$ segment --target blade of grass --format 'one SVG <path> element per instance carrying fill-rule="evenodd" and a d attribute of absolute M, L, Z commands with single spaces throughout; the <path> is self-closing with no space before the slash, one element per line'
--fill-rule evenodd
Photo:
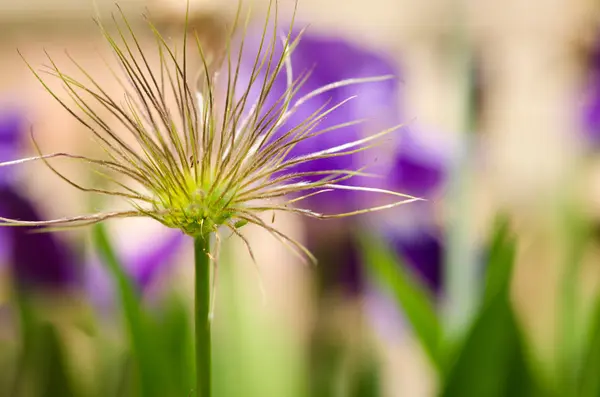
<path fill-rule="evenodd" d="M 22 346 L 17 365 L 17 372 L 12 389 L 8 395 L 17 396 L 32 393 L 36 395 L 60 396 L 71 397 L 76 395 L 73 381 L 67 367 L 67 359 L 55 325 L 41 319 L 39 315 L 39 310 L 33 297 L 28 291 L 17 291 L 15 302 L 19 311 Z"/>
<path fill-rule="evenodd" d="M 509 226 L 507 217 L 500 215 L 496 221 L 493 235 L 489 244 L 488 259 L 485 275 L 484 300 L 484 305 L 489 304 L 500 295 L 507 294 L 510 284 L 513 269 L 516 246 L 513 238 L 510 234 Z"/>
<path fill-rule="evenodd" d="M 360 237 L 364 262 L 372 279 L 385 290 L 389 291 L 393 296 L 398 306 L 404 313 L 410 323 L 415 334 L 435 368 L 441 369 L 441 363 L 439 353 L 441 330 L 432 295 L 423 284 L 417 279 L 391 250 L 380 242 L 371 237 L 364 235 Z"/>
<path fill-rule="evenodd" d="M 37 365 L 38 372 L 36 378 L 36 382 L 41 395 L 51 396 L 72 397 L 76 396 L 67 368 L 64 351 L 56 327 L 50 323 L 39 324 L 38 334 Z"/>
<path fill-rule="evenodd" d="M 116 255 L 103 224 L 95 224 L 93 231 L 93 240 L 97 249 L 115 284 L 119 303 L 122 311 L 133 356 L 139 373 L 140 389 L 141 395 L 145 397 L 162 397 L 166 395 L 164 382 L 160 365 L 163 361 L 152 342 L 149 325 L 141 304 L 140 296 L 132 281 L 125 272 L 123 267 Z"/>
<path fill-rule="evenodd" d="M 563 212 L 564 222 L 563 231 L 567 249 L 565 260 L 562 269 L 558 298 L 559 317 L 557 337 L 558 355 L 557 378 L 560 382 L 559 386 L 565 395 L 576 395 L 578 384 L 577 374 L 583 359 L 585 339 L 582 332 L 583 326 L 581 305 L 578 299 L 579 295 L 578 289 L 580 284 L 580 273 L 586 246 L 589 240 L 590 233 L 589 224 L 571 203 L 567 202 L 566 208 Z"/>
<path fill-rule="evenodd" d="M 455 90 L 458 108 L 459 121 L 454 127 L 463 134 L 461 138 L 462 152 L 450 165 L 449 170 L 446 206 L 451 209 L 445 228 L 446 247 L 443 274 L 444 296 L 442 308 L 443 318 L 444 344 L 451 347 L 460 343 L 469 329 L 476 313 L 480 293 L 478 252 L 469 228 L 471 213 L 470 208 L 472 204 L 470 173 L 474 166 L 474 150 L 472 137 L 478 127 L 476 123 L 477 119 L 474 91 L 475 84 L 472 71 L 474 56 L 467 27 L 468 7 L 465 0 L 454 0 L 449 17 L 452 24 L 449 52 L 447 61 L 456 81 Z"/>
<path fill-rule="evenodd" d="M 511 305 L 509 293 L 516 248 L 516 242 L 509 229 L 507 218 L 499 216 L 490 246 L 484 294 L 483 305 L 467 335 L 456 354 L 455 359 L 450 362 L 442 386 L 441 396 L 448 397 L 455 396 L 468 397 L 521 396 L 525 397 L 540 396 L 542 392 L 529 366 L 524 338 Z"/>
<path fill-rule="evenodd" d="M 592 322 L 588 340 L 586 344 L 585 355 L 582 361 L 582 367 L 578 377 L 579 396 L 584 397 L 599 397 L 600 395 L 600 370 L 600 294 L 596 299 Z"/>
<path fill-rule="evenodd" d="M 522 333 L 519 328 L 514 314 L 506 296 L 501 294 L 491 299 L 477 318 L 467 336 L 466 342 L 462 346 L 457 358 L 452 364 L 443 382 L 441 396 L 446 397 L 458 396 L 463 397 L 494 397 L 513 396 L 532 397 L 542 395 L 529 366 Z"/>

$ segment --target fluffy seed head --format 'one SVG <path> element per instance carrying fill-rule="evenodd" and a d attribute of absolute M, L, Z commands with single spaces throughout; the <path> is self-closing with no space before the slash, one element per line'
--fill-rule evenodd
<path fill-rule="evenodd" d="M 250 15 L 243 16 L 240 6 L 228 34 L 223 54 L 206 54 L 195 31 L 190 33 L 187 14 L 181 49 L 170 44 L 147 17 L 147 25 L 156 42 L 155 53 L 159 63 L 154 64 L 127 19 L 119 9 L 119 18 L 113 17 L 113 34 L 97 19 L 97 23 L 121 70 L 110 70 L 125 92 L 123 97 L 115 98 L 74 59 L 69 58 L 85 78 L 80 79 L 63 72 L 48 54 L 49 65 L 42 71 L 61 81 L 68 98 L 53 91 L 38 72 L 30 66 L 31 70 L 52 96 L 87 129 L 106 154 L 107 159 L 98 159 L 64 153 L 53 153 L 0 164 L 5 166 L 40 160 L 66 182 L 83 191 L 120 197 L 130 201 L 131 210 L 101 213 L 37 222 L 0 218 L 7 225 L 36 225 L 55 228 L 86 225 L 117 217 L 147 216 L 194 237 L 205 236 L 223 227 L 245 240 L 237 229 L 248 223 L 257 224 L 302 255 L 310 256 L 306 249 L 263 220 L 259 215 L 266 211 L 285 211 L 320 218 L 342 217 L 384 209 L 417 200 L 413 197 L 381 189 L 344 185 L 344 181 L 356 175 L 364 175 L 363 168 L 306 172 L 291 171 L 298 165 L 320 159 L 354 154 L 380 143 L 382 138 L 399 127 L 392 128 L 364 138 L 297 157 L 290 156 L 291 151 L 299 142 L 361 122 L 352 121 L 319 130 L 320 121 L 352 98 L 319 109 L 293 128 L 283 131 L 281 127 L 306 101 L 345 85 L 379 82 L 391 76 L 344 80 L 324 86 L 297 99 L 291 100 L 310 76 L 309 69 L 293 74 L 290 58 L 302 34 L 292 39 L 293 20 L 286 32 L 278 29 L 278 0 L 271 0 L 247 84 L 240 84 L 240 67 Z M 397 200 L 390 204 L 339 214 L 321 214 L 297 206 L 303 199 L 318 194 L 325 194 L 332 190 L 356 190 L 395 196 Z M 114 190 L 86 187 L 67 178 L 49 163 L 53 158 L 66 158 L 92 165 L 115 186 Z M 280 73 L 286 73 L 287 90 L 270 106 L 267 101 L 275 80 Z M 191 58 L 201 60 L 199 70 L 189 72 Z M 115 125 L 129 134 L 135 145 L 118 133 Z M 242 37 L 235 49 L 232 43 L 234 35 L 240 32 Z M 274 55 L 278 41 L 284 45 L 281 55 Z M 98 108 L 111 117 L 99 116 Z M 193 55 L 187 47 L 194 47 Z"/>

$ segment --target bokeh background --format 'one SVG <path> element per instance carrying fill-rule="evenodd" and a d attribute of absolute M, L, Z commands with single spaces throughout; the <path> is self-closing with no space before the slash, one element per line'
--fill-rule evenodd
<path fill-rule="evenodd" d="M 355 90 L 364 100 L 341 110 L 338 120 L 369 117 L 357 134 L 375 133 L 398 122 L 403 124 L 393 144 L 365 160 L 383 171 L 383 185 L 426 198 L 426 202 L 343 221 L 310 222 L 294 216 L 278 215 L 275 224 L 310 247 L 321 260 L 317 268 L 304 265 L 265 232 L 249 227 L 245 232 L 257 256 L 256 266 L 235 236 L 227 240 L 219 266 L 215 319 L 215 377 L 218 396 L 510 396 L 506 383 L 521 384 L 488 362 L 504 360 L 491 335 L 469 333 L 485 307 L 489 263 L 496 251 L 490 243 L 499 214 L 508 219 L 517 243 L 508 291 L 510 311 L 518 326 L 520 348 L 539 390 L 522 389 L 518 395 L 597 395 L 593 379 L 594 341 L 600 270 L 597 232 L 600 220 L 600 8 L 591 0 L 488 1 L 428 0 L 298 0 L 297 26 L 310 25 L 296 58 L 300 65 L 316 65 L 314 77 L 326 84 L 334 79 L 391 73 L 396 76 L 391 85 L 376 84 Z M 49 235 L 0 230 L 0 396 L 145 395 L 134 384 L 136 353 L 114 280 L 102 264 L 88 228 Z M 43 89 L 17 51 L 36 69 L 47 62 L 45 50 L 66 70 L 75 71 L 65 50 L 111 93 L 120 89 L 103 62 L 112 56 L 92 19 L 96 11 L 107 20 L 116 9 L 112 1 L 46 0 L 1 1 L 0 8 L 0 155 L 4 161 L 36 153 L 29 134 L 33 131 L 42 151 L 101 155 L 87 131 Z M 186 395 L 193 281 L 191 241 L 149 220 L 108 222 L 106 229 L 126 271 L 140 288 L 141 304 L 153 325 L 146 328 L 157 371 L 164 373 L 166 395 Z M 122 203 L 94 199 L 66 184 L 42 164 L 33 164 L 1 169 L 0 216 L 48 219 L 116 207 Z M 452 370 L 437 369 L 406 307 L 418 315 L 432 308 L 447 340 L 477 340 L 481 357 L 471 359 L 454 379 Z M 417 285 L 427 309 L 373 281 L 358 235 L 366 235 L 394 252 L 396 266 L 409 272 L 405 296 Z M 221 0 L 190 0 L 191 25 L 210 49 L 223 47 L 222 21 L 232 20 L 238 2 Z M 166 37 L 175 36 L 184 27 L 185 0 L 119 1 L 136 29 L 145 23 L 136 15 L 149 14 Z M 337 195 L 311 203 L 330 212 L 379 203 L 377 195 Z M 64 160 L 56 165 L 74 180 L 96 181 L 87 168 Z M 26 324 L 32 316 L 48 327 L 30 342 Z M 267 2 L 244 0 L 258 21 L 263 17 Z M 498 379 L 481 389 L 467 387 L 473 378 Z M 280 0 L 282 21 L 291 16 L 293 1 Z M 504 316 L 491 329 L 513 332 Z M 140 34 L 144 49 L 153 47 L 152 36 Z"/>

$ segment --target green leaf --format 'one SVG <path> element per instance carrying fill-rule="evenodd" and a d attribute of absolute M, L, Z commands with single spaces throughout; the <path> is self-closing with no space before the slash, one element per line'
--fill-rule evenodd
<path fill-rule="evenodd" d="M 441 367 L 440 363 L 439 348 L 441 332 L 440 325 L 435 308 L 432 295 L 429 291 L 410 271 L 390 249 L 377 240 L 363 235 L 361 239 L 364 261 L 371 276 L 383 289 L 391 293 L 409 321 L 415 334 L 432 363 L 437 369 Z"/>
<path fill-rule="evenodd" d="M 489 247 L 488 260 L 485 277 L 484 300 L 484 305 L 489 304 L 495 299 L 501 296 L 507 296 L 512 274 L 516 245 L 514 239 L 511 237 L 507 218 L 500 216 L 497 219 L 495 229 Z"/>
<path fill-rule="evenodd" d="M 583 364 L 579 376 L 579 385 L 580 391 L 579 395 L 583 397 L 600 397 L 600 310 L 600 295 L 596 300 L 593 314 L 593 318 L 585 355 L 583 359 Z"/>
<path fill-rule="evenodd" d="M 541 390 L 529 367 L 523 335 L 518 325 L 517 320 L 510 303 L 509 290 L 516 248 L 516 243 L 509 230 L 507 220 L 501 217 L 497 224 L 490 246 L 483 305 L 463 343 L 459 348 L 454 361 L 450 366 L 441 386 L 441 395 L 445 397 L 459 396 L 464 397 L 485 397 L 517 396 L 530 397 L 542 395 Z"/>
<path fill-rule="evenodd" d="M 142 308 L 140 296 L 132 281 L 125 272 L 111 244 L 103 224 L 96 224 L 93 229 L 93 240 L 104 263 L 112 277 L 117 289 L 120 306 L 123 312 L 128 336 L 136 366 L 139 373 L 140 389 L 141 395 L 145 397 L 165 397 L 166 384 L 164 380 L 164 373 L 159 365 L 164 362 L 153 343 L 151 332 L 151 325 Z"/>
<path fill-rule="evenodd" d="M 592 230 L 590 221 L 574 203 L 567 202 L 564 210 L 561 230 L 563 243 L 566 249 L 564 261 L 561 271 L 557 305 L 558 309 L 557 352 L 555 357 L 557 361 L 552 367 L 558 371 L 555 377 L 557 383 L 556 388 L 561 390 L 562 395 L 572 395 L 577 394 L 578 386 L 578 374 L 585 359 L 587 338 L 585 333 L 589 321 L 583 308 L 580 294 L 581 278 L 581 269 L 585 253 L 590 240 Z"/>
<path fill-rule="evenodd" d="M 354 382 L 351 393 L 350 393 L 352 397 L 377 397 L 382 395 L 380 373 L 381 375 L 381 369 L 375 360 L 369 357 L 362 357 L 359 363 L 359 367 L 355 377 L 354 378 Z"/>
<path fill-rule="evenodd" d="M 73 380 L 69 372 L 65 352 L 55 325 L 45 320 L 41 320 L 35 303 L 30 294 L 19 291 L 16 295 L 17 307 L 19 311 L 22 349 L 16 367 L 16 377 L 13 384 L 5 390 L 11 396 L 29 395 L 60 396 L 70 397 L 76 395 Z"/>
<path fill-rule="evenodd" d="M 541 395 L 541 392 L 528 365 L 522 335 L 517 325 L 516 319 L 507 299 L 499 296 L 487 305 L 476 321 L 458 355 L 457 359 L 443 382 L 441 396 L 448 397 L 456 396 L 465 397 L 488 397 L 515 396 L 532 397 Z"/>
<path fill-rule="evenodd" d="M 62 344 L 61 343 L 56 329 L 51 323 L 45 323 L 40 325 L 38 332 L 38 348 L 36 353 L 37 359 L 37 382 L 41 395 L 52 396 L 70 397 L 75 396 L 69 373 L 68 373 Z"/>

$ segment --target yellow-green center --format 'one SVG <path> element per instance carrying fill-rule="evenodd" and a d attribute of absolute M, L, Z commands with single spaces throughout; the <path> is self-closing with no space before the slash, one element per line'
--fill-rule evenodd
<path fill-rule="evenodd" d="M 186 192 L 170 192 L 160 197 L 161 222 L 169 227 L 176 228 L 191 236 L 196 237 L 208 234 L 215 231 L 218 226 L 227 223 L 235 214 L 230 205 L 234 194 L 233 190 L 225 191 L 226 187 L 213 186 L 209 183 L 199 184 L 190 179 Z"/>

